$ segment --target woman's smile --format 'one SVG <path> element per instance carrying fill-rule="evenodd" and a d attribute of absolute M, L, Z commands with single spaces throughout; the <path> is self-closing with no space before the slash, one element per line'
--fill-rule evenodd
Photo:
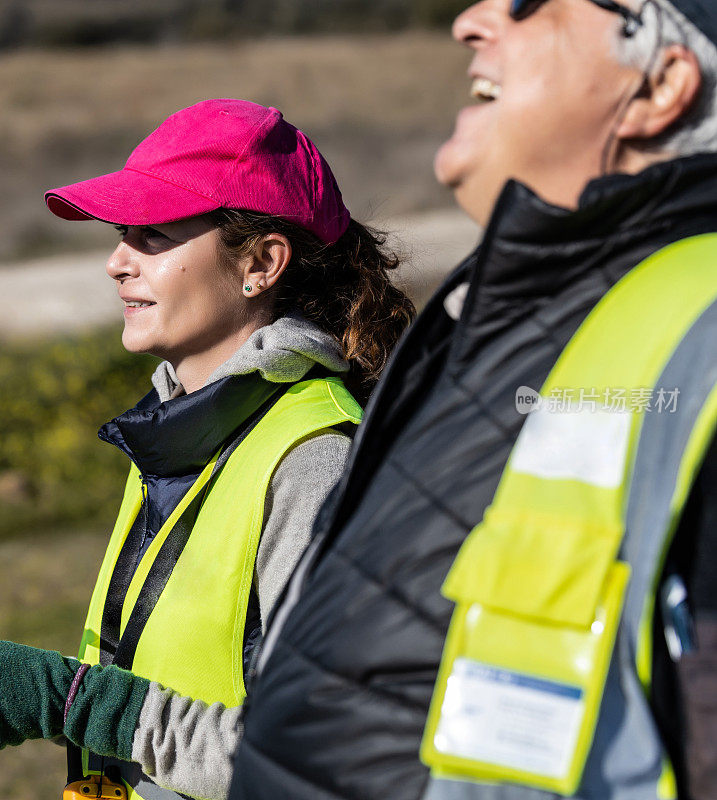
<path fill-rule="evenodd" d="M 156 305 L 155 301 L 133 297 L 123 293 L 120 286 L 120 297 L 124 303 L 124 315 L 126 319 L 131 317 L 135 314 L 148 309 Z"/>

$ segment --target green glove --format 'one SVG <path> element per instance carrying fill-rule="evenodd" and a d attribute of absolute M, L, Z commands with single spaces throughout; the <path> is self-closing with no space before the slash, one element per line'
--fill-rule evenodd
<path fill-rule="evenodd" d="M 10 745 L 18 745 L 27 739 L 50 738 L 62 734 L 64 706 L 72 682 L 80 662 L 64 658 L 57 652 L 38 649 L 0 640 L 0 748 Z"/>
<path fill-rule="evenodd" d="M 115 757 L 124 760 L 131 760 L 133 737 L 138 724 L 141 710 L 150 682 L 116 666 L 93 666 L 85 675 L 69 711 L 64 729 L 65 736 L 78 746 L 87 748 L 98 755 Z"/>
<path fill-rule="evenodd" d="M 0 749 L 8 745 L 18 745 L 29 739 L 50 738 L 63 734 L 78 746 L 87 748 L 98 754 L 130 761 L 134 734 L 150 681 L 116 667 L 92 666 L 84 676 L 68 714 L 67 721 L 63 728 L 65 704 L 74 678 L 80 666 L 80 661 L 65 658 L 56 652 L 43 650 L 0 640 Z"/>

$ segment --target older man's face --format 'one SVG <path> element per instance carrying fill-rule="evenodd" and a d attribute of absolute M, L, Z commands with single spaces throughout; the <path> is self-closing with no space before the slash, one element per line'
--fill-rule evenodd
<path fill-rule="evenodd" d="M 475 51 L 468 72 L 470 82 L 466 90 L 478 96 L 458 114 L 454 133 L 436 154 L 435 169 L 438 180 L 454 189 L 458 201 L 472 218 L 485 225 L 499 191 L 509 177 L 525 182 L 548 201 L 562 205 L 573 205 L 587 181 L 600 174 L 606 151 L 627 103 L 639 88 L 643 79 L 639 69 L 620 65 L 616 55 L 622 22 L 620 17 L 586 0 L 547 0 L 529 17 L 517 22 L 509 17 L 510 0 L 483 0 L 464 11 L 454 23 L 453 37 Z"/>

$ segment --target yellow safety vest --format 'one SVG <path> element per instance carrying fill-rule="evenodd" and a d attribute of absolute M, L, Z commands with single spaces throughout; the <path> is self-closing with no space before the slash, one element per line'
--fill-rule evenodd
<path fill-rule="evenodd" d="M 674 776 L 649 708 L 655 597 L 665 558 L 692 485 L 717 427 L 717 235 L 709 234 L 669 245 L 636 267 L 601 300 L 564 350 L 537 398 L 526 386 L 518 391 L 517 402 L 532 405 L 486 516 L 464 543 L 442 589 L 456 603 L 422 745 L 422 758 L 432 769 L 432 781 L 423 800 L 520 800 L 559 795 L 594 798 L 609 790 L 610 800 L 674 800 L 677 795 Z"/>
<path fill-rule="evenodd" d="M 256 555 L 264 520 L 265 497 L 272 475 L 285 454 L 301 440 L 321 430 L 346 422 L 358 424 L 363 411 L 339 379 L 333 377 L 303 381 L 289 388 L 244 439 L 214 477 L 203 499 L 188 541 L 140 636 L 131 671 L 192 698 L 232 706 L 241 705 L 246 695 L 243 672 L 243 636 Z M 120 552 L 142 505 L 142 489 L 139 471 L 132 466 L 114 531 L 111 537 L 90 604 L 79 656 L 84 663 L 95 664 L 99 662 L 101 625 L 109 584 Z M 185 509 L 207 486 L 219 453 L 207 465 L 155 537 L 134 574 L 122 608 L 121 629 L 123 633 L 148 574 L 168 534 Z M 154 785 L 141 795 L 128 781 L 129 800 L 151 800 L 145 796 L 179 797 Z M 123 776 L 137 770 L 128 769 Z"/>

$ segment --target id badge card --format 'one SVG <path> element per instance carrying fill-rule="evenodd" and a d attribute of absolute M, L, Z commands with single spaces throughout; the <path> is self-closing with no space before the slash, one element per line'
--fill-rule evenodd
<path fill-rule="evenodd" d="M 569 795 L 577 792 L 594 733 L 630 571 L 628 565 L 616 561 L 607 573 L 605 589 L 590 627 L 580 628 L 491 610 L 479 604 L 460 603 L 454 612 L 422 743 L 421 757 L 436 773 L 493 783 L 512 783 Z"/>

